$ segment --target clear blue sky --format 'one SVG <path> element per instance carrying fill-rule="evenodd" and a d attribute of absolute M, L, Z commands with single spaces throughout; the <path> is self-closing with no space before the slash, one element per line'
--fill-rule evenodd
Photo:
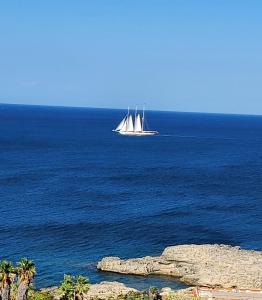
<path fill-rule="evenodd" d="M 0 2 L 0 103 L 15 103 L 123 108 L 146 102 L 149 109 L 235 113 L 262 114 L 262 1 L 258 0 L 95 0 L 16 0 L 8 0 Z"/>

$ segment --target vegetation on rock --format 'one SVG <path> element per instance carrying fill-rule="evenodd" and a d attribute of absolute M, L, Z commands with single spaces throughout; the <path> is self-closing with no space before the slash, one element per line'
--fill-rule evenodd
<path fill-rule="evenodd" d="M 54 300 L 54 298 L 51 293 L 46 291 L 44 292 L 39 291 L 35 291 L 33 292 L 28 296 L 28 300 Z"/>
<path fill-rule="evenodd" d="M 78 276 L 64 275 L 64 279 L 58 289 L 58 294 L 61 300 L 82 300 L 83 298 L 84 293 L 86 293 L 89 289 L 90 284 L 89 283 L 88 278 L 87 278 L 83 276 Z"/>

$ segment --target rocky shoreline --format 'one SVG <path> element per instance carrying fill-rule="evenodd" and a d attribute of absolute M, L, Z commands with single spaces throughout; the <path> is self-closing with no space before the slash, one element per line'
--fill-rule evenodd
<path fill-rule="evenodd" d="M 122 283 L 118 282 L 110 282 L 106 281 L 90 285 L 87 291 L 83 293 L 82 300 L 113 299 L 119 300 L 128 299 L 160 299 L 165 300 L 176 299 L 191 300 L 195 297 L 201 297 L 201 299 L 212 299 L 218 297 L 221 299 L 248 299 L 251 294 L 254 299 L 262 299 L 262 251 L 243 250 L 239 247 L 235 247 L 224 245 L 206 245 L 182 245 L 167 247 L 160 256 L 148 256 L 140 258 L 128 259 L 121 259 L 117 257 L 105 257 L 97 264 L 97 268 L 102 271 L 105 271 L 145 276 L 153 274 L 158 275 L 167 275 L 190 286 L 186 289 L 176 290 L 167 287 L 157 290 L 158 297 L 150 291 L 141 291 L 126 286 Z M 53 299 L 60 299 L 58 286 L 53 288 L 43 289 L 41 291 L 50 293 Z"/>
<path fill-rule="evenodd" d="M 114 299 L 122 295 L 124 296 L 131 292 L 138 292 L 136 289 L 130 288 L 119 282 L 112 282 L 104 281 L 99 283 L 90 285 L 90 286 L 89 290 L 85 293 L 84 294 L 84 300 L 99 299 L 108 299 L 112 298 Z M 52 295 L 55 300 L 59 300 L 60 299 L 58 291 L 58 287 L 51 287 L 49 288 L 44 288 L 40 290 L 43 292 L 48 292 Z"/>
<path fill-rule="evenodd" d="M 132 300 L 135 299 L 148 299 L 143 297 L 143 292 L 137 290 L 133 288 L 128 287 L 122 283 L 114 281 L 114 282 L 104 281 L 96 284 L 92 284 L 87 292 L 83 296 L 83 300 L 104 300 L 113 299 L 119 300 L 128 299 Z M 177 290 L 173 290 L 168 287 L 160 289 L 159 294 L 162 300 L 178 299 L 182 300 L 188 300 L 186 299 L 192 300 L 193 298 L 192 288 L 183 289 Z M 52 296 L 54 300 L 59 300 L 60 298 L 58 294 L 58 287 L 52 287 L 50 288 L 44 288 L 40 290 L 43 292 L 49 292 Z M 154 299 L 152 296 L 150 299 Z"/>
<path fill-rule="evenodd" d="M 256 289 L 262 289 L 262 252 L 258 251 L 244 250 L 239 247 L 234 247 L 226 245 L 181 245 L 168 247 L 163 251 L 162 255 L 154 257 L 150 256 L 125 260 L 118 257 L 107 257 L 102 259 L 97 266 L 98 270 L 127 274 L 142 275 L 144 276 L 152 274 L 165 275 L 173 276 L 175 279 L 192 286 L 204 286 L 214 288 L 220 287 L 225 288 Z"/>

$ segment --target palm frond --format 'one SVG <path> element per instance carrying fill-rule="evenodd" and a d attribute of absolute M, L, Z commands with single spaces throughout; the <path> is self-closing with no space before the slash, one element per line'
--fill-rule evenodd
<path fill-rule="evenodd" d="M 36 269 L 35 264 L 33 261 L 26 258 L 23 258 L 17 263 L 18 267 L 16 268 L 16 272 L 19 277 L 19 281 L 26 281 L 30 282 L 34 277 L 36 274 Z"/>
<path fill-rule="evenodd" d="M 11 284 L 15 276 L 15 271 L 12 262 L 5 260 L 1 261 L 0 262 L 0 280 L 2 284 L 2 286 L 5 286 L 5 284 Z"/>

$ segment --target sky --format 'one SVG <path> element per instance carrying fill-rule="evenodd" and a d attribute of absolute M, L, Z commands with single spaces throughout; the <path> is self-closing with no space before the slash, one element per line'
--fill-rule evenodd
<path fill-rule="evenodd" d="M 8 103 L 119 108 L 133 107 L 145 103 L 150 110 L 162 110 L 257 114 L 262 114 L 262 1 L 258 0 L 121 0 L 7 0 L 0 0 L 0 103 Z"/>

